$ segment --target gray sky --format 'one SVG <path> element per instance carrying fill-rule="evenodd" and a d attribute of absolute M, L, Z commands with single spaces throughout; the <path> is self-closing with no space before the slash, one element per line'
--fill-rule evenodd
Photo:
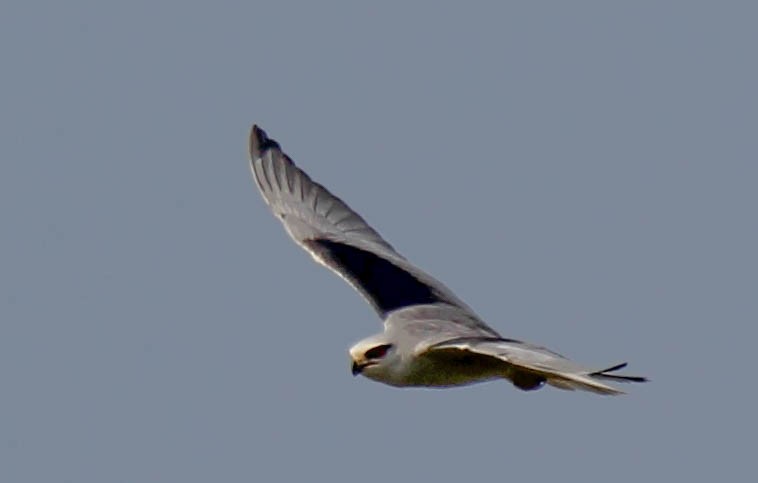
<path fill-rule="evenodd" d="M 469 481 L 730 481 L 754 473 L 756 388 L 752 380 L 758 311 L 758 193 L 757 7 L 748 2 L 527 2 L 506 6 L 371 2 L 301 4 L 236 2 L 67 2 L 6 0 L 0 8 L 0 224 L 0 482 Z M 347 348 L 381 327 L 373 312 L 349 287 L 301 253 L 270 215 L 250 179 L 245 141 L 251 122 L 259 122 L 304 169 L 366 217 L 400 252 L 447 284 L 503 335 L 547 345 L 581 362 L 603 365 L 629 360 L 629 372 L 652 377 L 648 385 L 625 386 L 631 394 L 617 399 L 548 389 L 524 394 L 503 381 L 450 390 L 395 389 L 350 376 Z"/>

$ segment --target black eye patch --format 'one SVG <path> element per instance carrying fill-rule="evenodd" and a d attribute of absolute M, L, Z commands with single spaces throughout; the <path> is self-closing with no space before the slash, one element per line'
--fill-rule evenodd
<path fill-rule="evenodd" d="M 384 357 L 392 346 L 392 344 L 383 344 L 370 349 L 365 352 L 365 358 L 370 360 L 373 359 L 379 359 Z"/>

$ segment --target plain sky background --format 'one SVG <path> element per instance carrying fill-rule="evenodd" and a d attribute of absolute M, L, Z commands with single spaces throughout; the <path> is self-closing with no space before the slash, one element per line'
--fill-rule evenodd
<path fill-rule="evenodd" d="M 3 1 L 0 16 L 0 482 L 22 482 L 489 481 L 745 481 L 756 474 L 755 355 L 758 318 L 758 54 L 758 8 L 754 2 L 365 2 Z M 381 329 L 377 318 L 356 293 L 297 248 L 269 213 L 250 178 L 246 147 L 251 122 L 260 123 L 305 170 L 356 209 L 408 258 L 447 284 L 503 335 L 544 344 L 579 361 L 601 366 L 629 360 L 629 373 L 650 376 L 650 384 L 625 386 L 630 394 L 616 399 L 550 389 L 524 394 L 503 381 L 450 390 L 396 389 L 350 376 L 347 350 L 352 343 Z"/>

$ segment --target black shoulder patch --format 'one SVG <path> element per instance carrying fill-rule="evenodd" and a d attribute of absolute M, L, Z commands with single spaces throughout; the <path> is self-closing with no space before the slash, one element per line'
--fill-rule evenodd
<path fill-rule="evenodd" d="M 433 289 L 416 278 L 413 274 L 372 252 L 347 244 L 325 239 L 311 239 L 304 242 L 309 248 L 317 253 L 326 263 L 345 276 L 359 290 L 366 296 L 371 304 L 384 316 L 391 311 L 408 306 L 433 303 L 443 301 Z"/>

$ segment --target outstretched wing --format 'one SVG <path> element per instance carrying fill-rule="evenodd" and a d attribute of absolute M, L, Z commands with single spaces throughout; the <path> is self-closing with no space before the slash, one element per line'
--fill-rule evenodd
<path fill-rule="evenodd" d="M 318 262 L 331 269 L 361 293 L 383 319 L 392 311 L 412 305 L 442 303 L 471 310 L 444 285 L 410 263 L 403 257 L 356 213 L 343 202 L 297 167 L 274 140 L 269 138 L 263 130 L 254 125 L 250 137 L 250 153 L 252 172 L 262 196 L 276 217 L 280 219 L 289 235 Z"/>
<path fill-rule="evenodd" d="M 545 383 L 561 389 L 572 390 L 584 390 L 606 395 L 623 395 L 623 391 L 602 382 L 608 380 L 618 382 L 645 382 L 647 378 L 641 377 L 610 374 L 625 367 L 626 363 L 600 370 L 589 369 L 545 348 L 514 340 L 491 337 L 461 337 L 419 348 L 418 356 L 454 360 L 473 358 L 481 365 L 502 366 L 503 376 L 510 379 L 518 388 L 525 390 L 539 389 Z"/>

